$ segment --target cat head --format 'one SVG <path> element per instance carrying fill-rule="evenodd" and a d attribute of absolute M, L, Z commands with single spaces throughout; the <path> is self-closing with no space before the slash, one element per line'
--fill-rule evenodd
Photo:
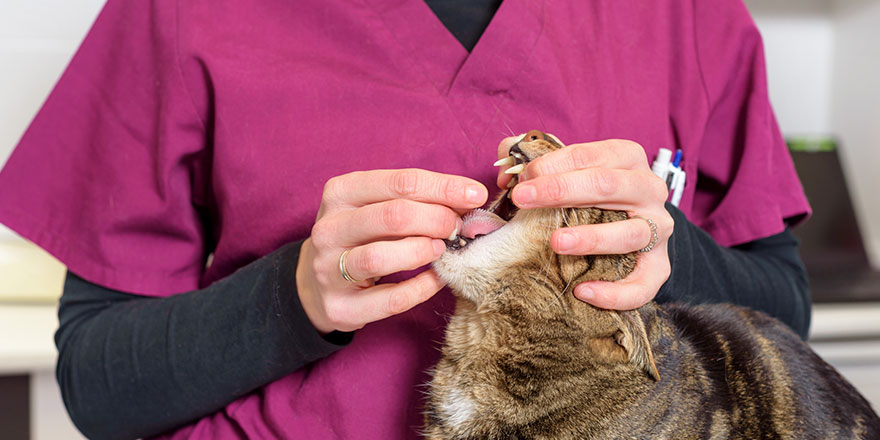
<path fill-rule="evenodd" d="M 447 241 L 447 250 L 434 264 L 435 270 L 458 297 L 479 312 L 489 315 L 514 315 L 526 325 L 530 322 L 552 322 L 567 328 L 584 341 L 581 348 L 590 352 L 593 360 L 613 362 L 630 362 L 638 365 L 653 378 L 659 379 L 650 348 L 644 320 L 639 311 L 612 311 L 598 309 L 575 298 L 571 290 L 580 282 L 592 280 L 616 281 L 625 277 L 635 268 L 635 254 L 588 256 L 557 255 L 550 246 L 550 237 L 553 231 L 561 227 L 625 220 L 627 213 L 593 208 L 543 208 L 520 210 L 510 200 L 510 194 L 518 179 L 515 175 L 512 185 L 485 209 L 479 209 L 465 215 L 459 236 Z M 499 162 L 510 165 L 515 174 L 538 156 L 566 147 L 554 136 L 534 130 L 522 136 L 509 150 L 509 157 Z"/>

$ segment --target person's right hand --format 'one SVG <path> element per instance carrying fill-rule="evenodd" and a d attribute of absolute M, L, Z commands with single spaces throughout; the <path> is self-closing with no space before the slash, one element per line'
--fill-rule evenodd
<path fill-rule="evenodd" d="M 442 239 L 448 238 L 461 227 L 460 213 L 484 205 L 488 195 L 487 190 L 481 183 L 465 177 L 441 174 L 419 169 L 358 171 L 332 178 L 325 184 L 320 208 L 310 236 L 302 245 L 296 273 L 296 281 L 301 303 L 308 317 L 317 330 L 324 334 L 334 331 L 353 331 L 367 324 L 405 311 L 429 299 L 444 286 L 432 269 L 400 283 L 373 285 L 379 277 L 402 271 L 415 269 L 436 260 L 446 248 Z M 364 280 L 355 284 L 344 279 L 339 268 L 340 255 L 350 249 L 345 262 L 347 273 L 356 280 Z"/>

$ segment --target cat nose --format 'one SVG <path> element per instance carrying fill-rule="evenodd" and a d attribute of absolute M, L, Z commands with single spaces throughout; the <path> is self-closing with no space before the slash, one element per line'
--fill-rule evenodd
<path fill-rule="evenodd" d="M 524 140 L 529 141 L 546 140 L 546 135 L 542 132 L 538 130 L 531 130 L 525 134 Z"/>
<path fill-rule="evenodd" d="M 518 160 L 518 163 L 525 163 L 529 162 L 529 157 L 524 153 L 520 147 L 521 143 L 526 142 L 531 142 L 541 140 L 547 140 L 547 136 L 542 132 L 538 130 L 529 130 L 522 139 L 510 148 L 509 154 Z"/>

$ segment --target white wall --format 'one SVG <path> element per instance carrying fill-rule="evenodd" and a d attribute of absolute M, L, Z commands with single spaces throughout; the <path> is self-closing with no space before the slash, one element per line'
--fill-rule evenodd
<path fill-rule="evenodd" d="M 871 263 L 880 270 L 880 198 L 877 194 L 880 187 L 880 93 L 880 0 L 745 0 L 763 35 L 767 55 L 770 95 L 783 132 L 787 135 L 835 135 L 840 141 L 839 148 L 846 177 Z"/>
<path fill-rule="evenodd" d="M 831 88 L 833 45 L 833 23 L 830 17 L 830 6 L 824 0 L 746 0 L 747 4 L 763 35 L 768 68 L 768 78 L 771 100 L 782 128 L 786 135 L 823 135 L 831 132 Z"/>
<path fill-rule="evenodd" d="M 866 240 L 866 245 L 874 267 L 880 269 L 880 0 L 837 0 L 834 4 L 833 17 L 835 25 L 834 59 L 832 95 L 832 126 L 841 139 L 841 156 L 846 169 L 850 188 L 854 197 L 861 228 Z"/>
<path fill-rule="evenodd" d="M 29 123 L 38 110 L 94 20 L 103 4 L 104 0 L 1 0 L 0 5 L 0 164 L 5 163 L 14 146 L 18 141 Z M 12 234 L 0 224 L 0 240 L 10 239 Z"/>

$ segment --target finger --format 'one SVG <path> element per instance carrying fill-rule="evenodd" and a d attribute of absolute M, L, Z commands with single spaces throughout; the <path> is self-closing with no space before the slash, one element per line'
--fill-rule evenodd
<path fill-rule="evenodd" d="M 603 281 L 592 281 L 579 284 L 574 290 L 574 295 L 581 300 L 603 309 L 628 310 L 640 307 L 653 299 L 670 274 L 670 267 L 665 242 L 661 247 L 656 248 L 650 252 L 640 254 L 634 271 L 623 280 L 611 282 Z"/>
<path fill-rule="evenodd" d="M 521 140 L 524 135 L 517 136 L 513 136 L 503 139 L 498 146 L 498 153 L 497 157 L 501 159 L 509 156 L 509 152 L 511 147 Z M 511 167 L 508 165 L 498 167 L 499 173 L 496 182 L 499 188 L 506 189 L 509 182 L 513 179 L 513 175 L 503 173 Z"/>
<path fill-rule="evenodd" d="M 376 170 L 350 173 L 332 178 L 325 184 L 323 200 L 327 204 L 355 207 L 396 199 L 406 199 L 420 202 L 441 204 L 454 209 L 470 209 L 483 205 L 488 197 L 488 191 L 481 183 L 465 177 L 438 173 L 420 169 L 401 169 L 399 170 Z"/>
<path fill-rule="evenodd" d="M 650 205 L 657 201 L 665 201 L 668 196 L 668 189 L 662 180 L 648 170 L 637 171 L 605 168 L 591 168 L 534 178 L 519 184 L 513 189 L 513 202 L 521 208 L 598 206 L 607 209 L 629 210 L 636 206 Z"/>
<path fill-rule="evenodd" d="M 442 240 L 423 237 L 409 237 L 395 241 L 381 241 L 371 243 L 351 249 L 345 260 L 346 270 L 350 276 L 357 280 L 363 280 L 383 276 L 402 271 L 416 269 L 434 261 L 445 251 L 445 245 Z"/>
<path fill-rule="evenodd" d="M 596 255 L 623 254 L 640 250 L 646 247 L 653 240 L 653 234 L 650 226 L 645 220 L 638 218 L 608 223 L 585 225 L 557 229 L 551 236 L 550 242 L 553 249 L 557 254 L 574 255 Z"/>
<path fill-rule="evenodd" d="M 444 206 L 401 199 L 372 204 L 353 210 L 342 211 L 323 219 L 313 227 L 312 236 L 316 246 L 323 248 L 332 247 L 349 248 L 375 241 L 393 239 L 411 236 L 421 236 L 441 239 L 450 237 L 456 230 L 460 230 L 461 220 L 457 213 Z"/>
<path fill-rule="evenodd" d="M 536 177 L 595 167 L 605 168 L 636 169 L 649 169 L 646 155 L 644 149 L 637 143 L 626 140 L 613 139 L 595 142 L 569 145 L 568 147 L 548 153 L 531 161 L 525 171 L 523 180 L 532 179 Z"/>
<path fill-rule="evenodd" d="M 427 270 L 407 280 L 394 284 L 381 284 L 360 292 L 356 295 L 351 296 L 351 302 L 350 306 L 362 313 L 361 318 L 366 322 L 374 322 L 404 312 L 429 299 L 446 285 L 439 278 L 433 270 Z"/>

